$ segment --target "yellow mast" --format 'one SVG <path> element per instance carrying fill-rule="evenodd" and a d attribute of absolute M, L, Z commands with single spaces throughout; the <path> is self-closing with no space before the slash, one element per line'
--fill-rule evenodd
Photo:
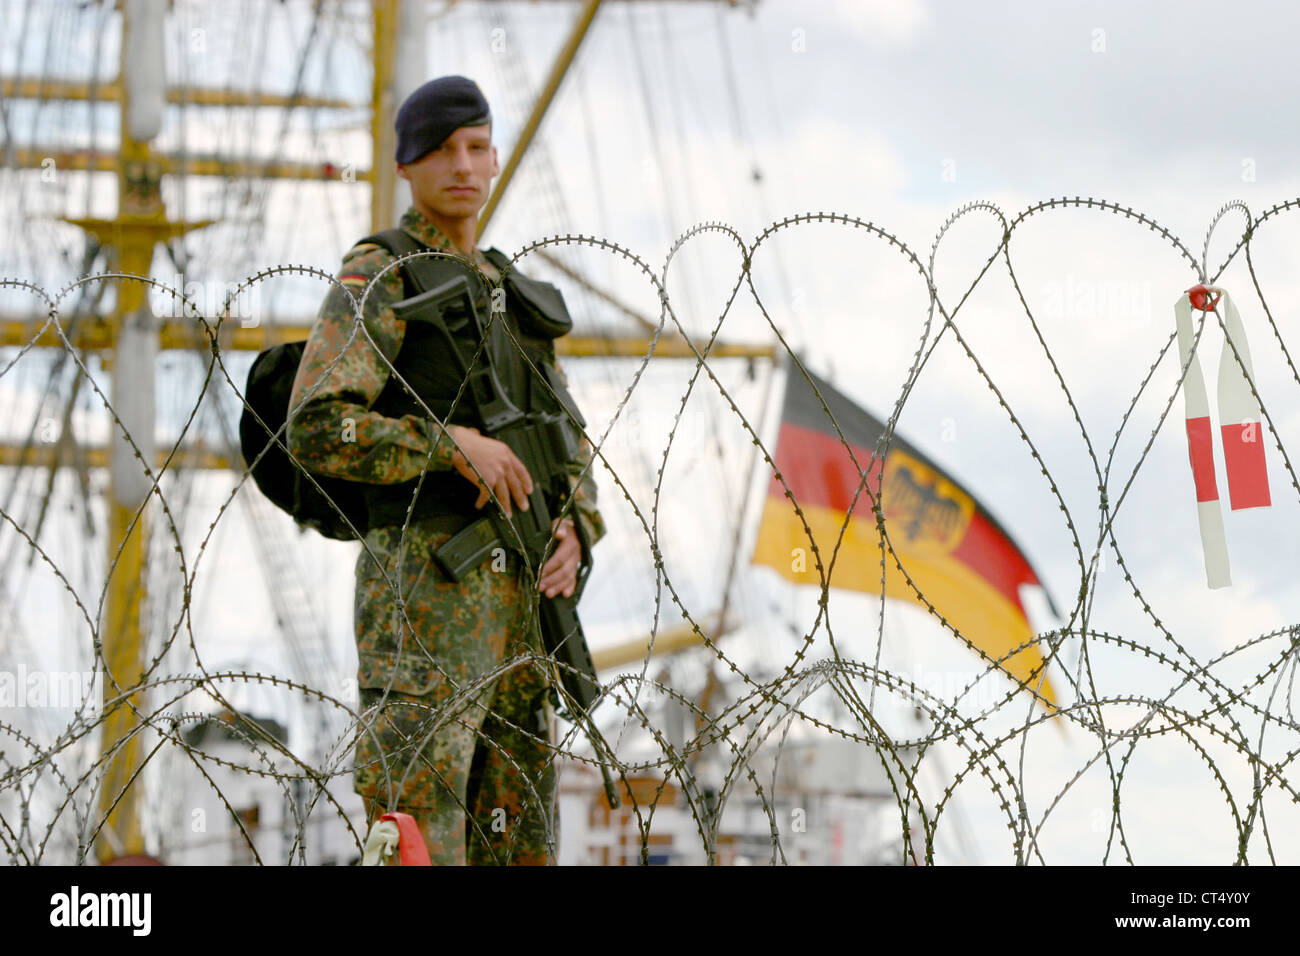
<path fill-rule="evenodd" d="M 556 60 L 525 125 L 522 130 L 519 139 L 498 179 L 486 205 L 479 217 L 477 233 L 481 238 L 500 200 L 508 188 L 517 169 L 574 58 L 593 21 L 602 0 L 585 0 L 584 6 Z"/>
<path fill-rule="evenodd" d="M 393 158 L 396 150 L 396 136 L 394 125 L 396 98 L 393 84 L 398 25 L 401 19 L 401 0 L 374 0 L 373 75 L 371 120 L 372 156 L 371 229 L 376 232 L 395 226 L 394 189 L 396 176 Z"/>
<path fill-rule="evenodd" d="M 143 281 L 119 280 L 115 309 L 107 319 L 111 345 L 112 399 L 116 416 L 109 456 L 108 588 L 101 637 L 104 665 L 101 757 L 104 772 L 99 797 L 99 813 L 107 818 L 94 848 L 100 862 L 146 852 L 140 816 L 141 725 L 139 713 L 146 705 L 143 691 L 122 695 L 142 682 L 145 629 L 141 620 L 146 590 L 146 565 L 149 527 L 147 505 L 151 483 L 122 432 L 128 433 L 146 462 L 153 462 L 154 361 L 159 338 Z M 160 192 L 162 169 L 137 129 L 152 125 L 133 113 L 133 108 L 148 110 L 148 104 L 132 103 L 131 78 L 151 69 L 162 76 L 162 63 L 142 63 L 132 54 L 147 49 L 161 54 L 161 4 L 145 2 L 123 4 L 123 37 L 120 62 L 121 92 L 117 217 L 111 220 L 77 219 L 68 220 L 94 234 L 102 245 L 115 251 L 116 271 L 148 277 L 156 244 L 208 223 L 180 223 L 168 221 Z"/>
<path fill-rule="evenodd" d="M 142 465 L 158 466 L 153 442 L 154 358 L 159 348 L 192 348 L 198 335 L 187 323 L 157 322 L 150 311 L 144 282 L 119 280 L 115 308 L 103 324 L 82 330 L 77 346 L 109 350 L 115 421 L 111 447 L 92 451 L 92 460 L 110 467 L 108 562 L 110 571 L 101 638 L 105 666 L 101 758 L 105 764 L 98 811 L 106 820 L 94 849 L 99 861 L 145 853 L 140 813 L 143 691 L 121 696 L 143 680 L 145 575 L 147 558 L 149 481 Z M 59 169 L 114 169 L 118 183 L 118 211 L 115 219 L 68 219 L 92 234 L 115 255 L 115 271 L 148 277 L 156 245 L 210 223 L 169 221 L 160 191 L 163 174 L 244 175 L 272 178 L 325 179 L 337 175 L 334 166 L 284 162 L 231 164 L 219 158 L 173 157 L 154 153 L 149 144 L 153 134 L 136 136 L 132 130 L 132 76 L 163 76 L 161 29 L 165 16 L 164 0 L 124 0 L 119 78 L 92 95 L 120 103 L 120 149 L 117 156 L 18 147 L 13 158 L 17 167 L 32 167 L 54 158 Z M 370 170 L 355 170 L 355 178 L 372 182 L 372 228 L 388 228 L 395 220 L 392 122 L 395 100 L 393 64 L 402 22 L 403 0 L 374 0 L 374 79 L 372 91 L 372 130 L 376 162 Z M 589 28 L 601 0 L 586 0 L 480 221 L 485 228 Z M 648 351 L 649 337 L 567 337 L 559 350 L 572 355 L 638 357 Z M 261 349 L 275 342 L 304 338 L 312 324 L 303 322 L 238 330 L 227 347 Z M 0 78 L 0 90 L 7 98 L 40 95 L 47 99 L 87 99 L 93 94 L 84 84 L 38 85 L 20 78 Z M 225 91 L 186 91 L 154 89 L 159 101 L 241 105 L 247 97 Z M 25 345 L 43 321 L 0 316 L 0 345 Z M 716 342 L 710 355 L 772 358 L 774 346 Z M 0 444 L 0 464 L 21 462 L 57 467 L 53 460 L 30 461 L 29 450 Z M 693 358 L 695 353 L 675 336 L 660 340 L 655 356 Z M 230 467 L 220 456 L 192 453 L 188 466 Z M 675 634 L 661 648 L 672 652 L 699 639 Z M 291 105 L 338 107 L 339 101 L 294 97 Z M 149 34 L 143 48 L 157 52 L 156 61 L 140 60 L 140 35 Z M 56 335 L 46 333 L 35 345 L 62 346 Z M 258 96 L 259 106 L 278 101 Z M 129 433 L 135 449 L 121 436 Z"/>

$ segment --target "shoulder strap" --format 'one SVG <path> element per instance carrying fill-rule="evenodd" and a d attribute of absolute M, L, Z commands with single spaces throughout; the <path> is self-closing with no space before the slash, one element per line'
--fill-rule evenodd
<path fill-rule="evenodd" d="M 395 256 L 400 257 L 428 248 L 400 228 L 391 228 L 365 237 L 358 241 L 355 245 L 370 244 L 379 245 Z M 413 262 L 400 269 L 407 297 L 424 290 L 420 285 L 419 279 L 413 274 L 416 270 L 412 267 L 418 264 Z"/>
<path fill-rule="evenodd" d="M 367 236 L 357 241 L 356 245 L 367 244 L 378 244 L 397 256 L 403 256 L 411 253 L 428 249 L 426 245 L 418 241 L 403 229 L 395 227 Z"/>
<path fill-rule="evenodd" d="M 446 280 L 448 267 L 456 268 L 451 261 L 434 257 L 422 257 L 405 264 L 402 269 L 404 280 L 408 285 L 408 293 L 412 291 L 417 294 L 430 290 Z M 381 246 L 397 257 L 403 257 L 417 252 L 430 251 L 430 247 L 416 239 L 401 228 L 392 228 L 363 238 L 356 244 L 371 243 Z"/>
<path fill-rule="evenodd" d="M 493 247 L 483 251 L 485 256 L 504 276 L 508 270 L 513 274 L 515 270 L 507 256 L 501 251 L 495 247 Z"/>

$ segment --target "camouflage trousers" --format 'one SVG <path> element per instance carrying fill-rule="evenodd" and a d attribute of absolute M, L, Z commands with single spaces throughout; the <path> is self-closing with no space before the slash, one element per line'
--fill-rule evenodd
<path fill-rule="evenodd" d="M 368 826 L 389 810 L 409 813 L 418 821 L 434 864 L 546 864 L 554 861 L 556 778 L 551 745 L 553 721 L 547 696 L 550 670 L 543 656 L 536 621 L 536 602 L 520 559 L 503 551 L 456 583 L 446 580 L 432 559 L 432 551 L 450 536 L 413 521 L 403 538 L 398 527 L 372 528 L 357 561 L 355 618 L 358 647 L 361 720 L 355 754 L 355 788 L 365 801 Z"/>

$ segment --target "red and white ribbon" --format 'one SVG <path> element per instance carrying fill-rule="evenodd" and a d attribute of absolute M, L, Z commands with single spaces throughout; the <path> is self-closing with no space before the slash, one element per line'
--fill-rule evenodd
<path fill-rule="evenodd" d="M 1220 358 L 1218 380 L 1218 398 L 1220 429 L 1232 510 L 1270 505 L 1259 404 L 1252 393 L 1253 370 L 1242 321 L 1226 290 L 1197 286 L 1182 295 L 1175 305 L 1180 361 L 1187 369 L 1183 385 L 1189 454 L 1194 480 L 1208 587 L 1221 588 L 1231 584 L 1229 559 L 1215 473 L 1212 426 L 1205 383 L 1197 357 L 1193 353 L 1193 309 L 1221 313 L 1226 334 Z M 1234 345 L 1241 360 L 1240 366 L 1232 351 Z"/>

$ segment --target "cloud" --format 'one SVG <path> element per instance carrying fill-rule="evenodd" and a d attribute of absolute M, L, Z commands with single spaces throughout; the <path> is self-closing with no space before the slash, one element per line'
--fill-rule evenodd
<path fill-rule="evenodd" d="M 909 46 L 921 35 L 933 27 L 934 19 L 928 5 L 920 0 L 862 0 L 862 2 L 842 3 L 836 6 L 836 17 L 847 27 L 869 42 L 886 45 L 904 47 Z"/>

